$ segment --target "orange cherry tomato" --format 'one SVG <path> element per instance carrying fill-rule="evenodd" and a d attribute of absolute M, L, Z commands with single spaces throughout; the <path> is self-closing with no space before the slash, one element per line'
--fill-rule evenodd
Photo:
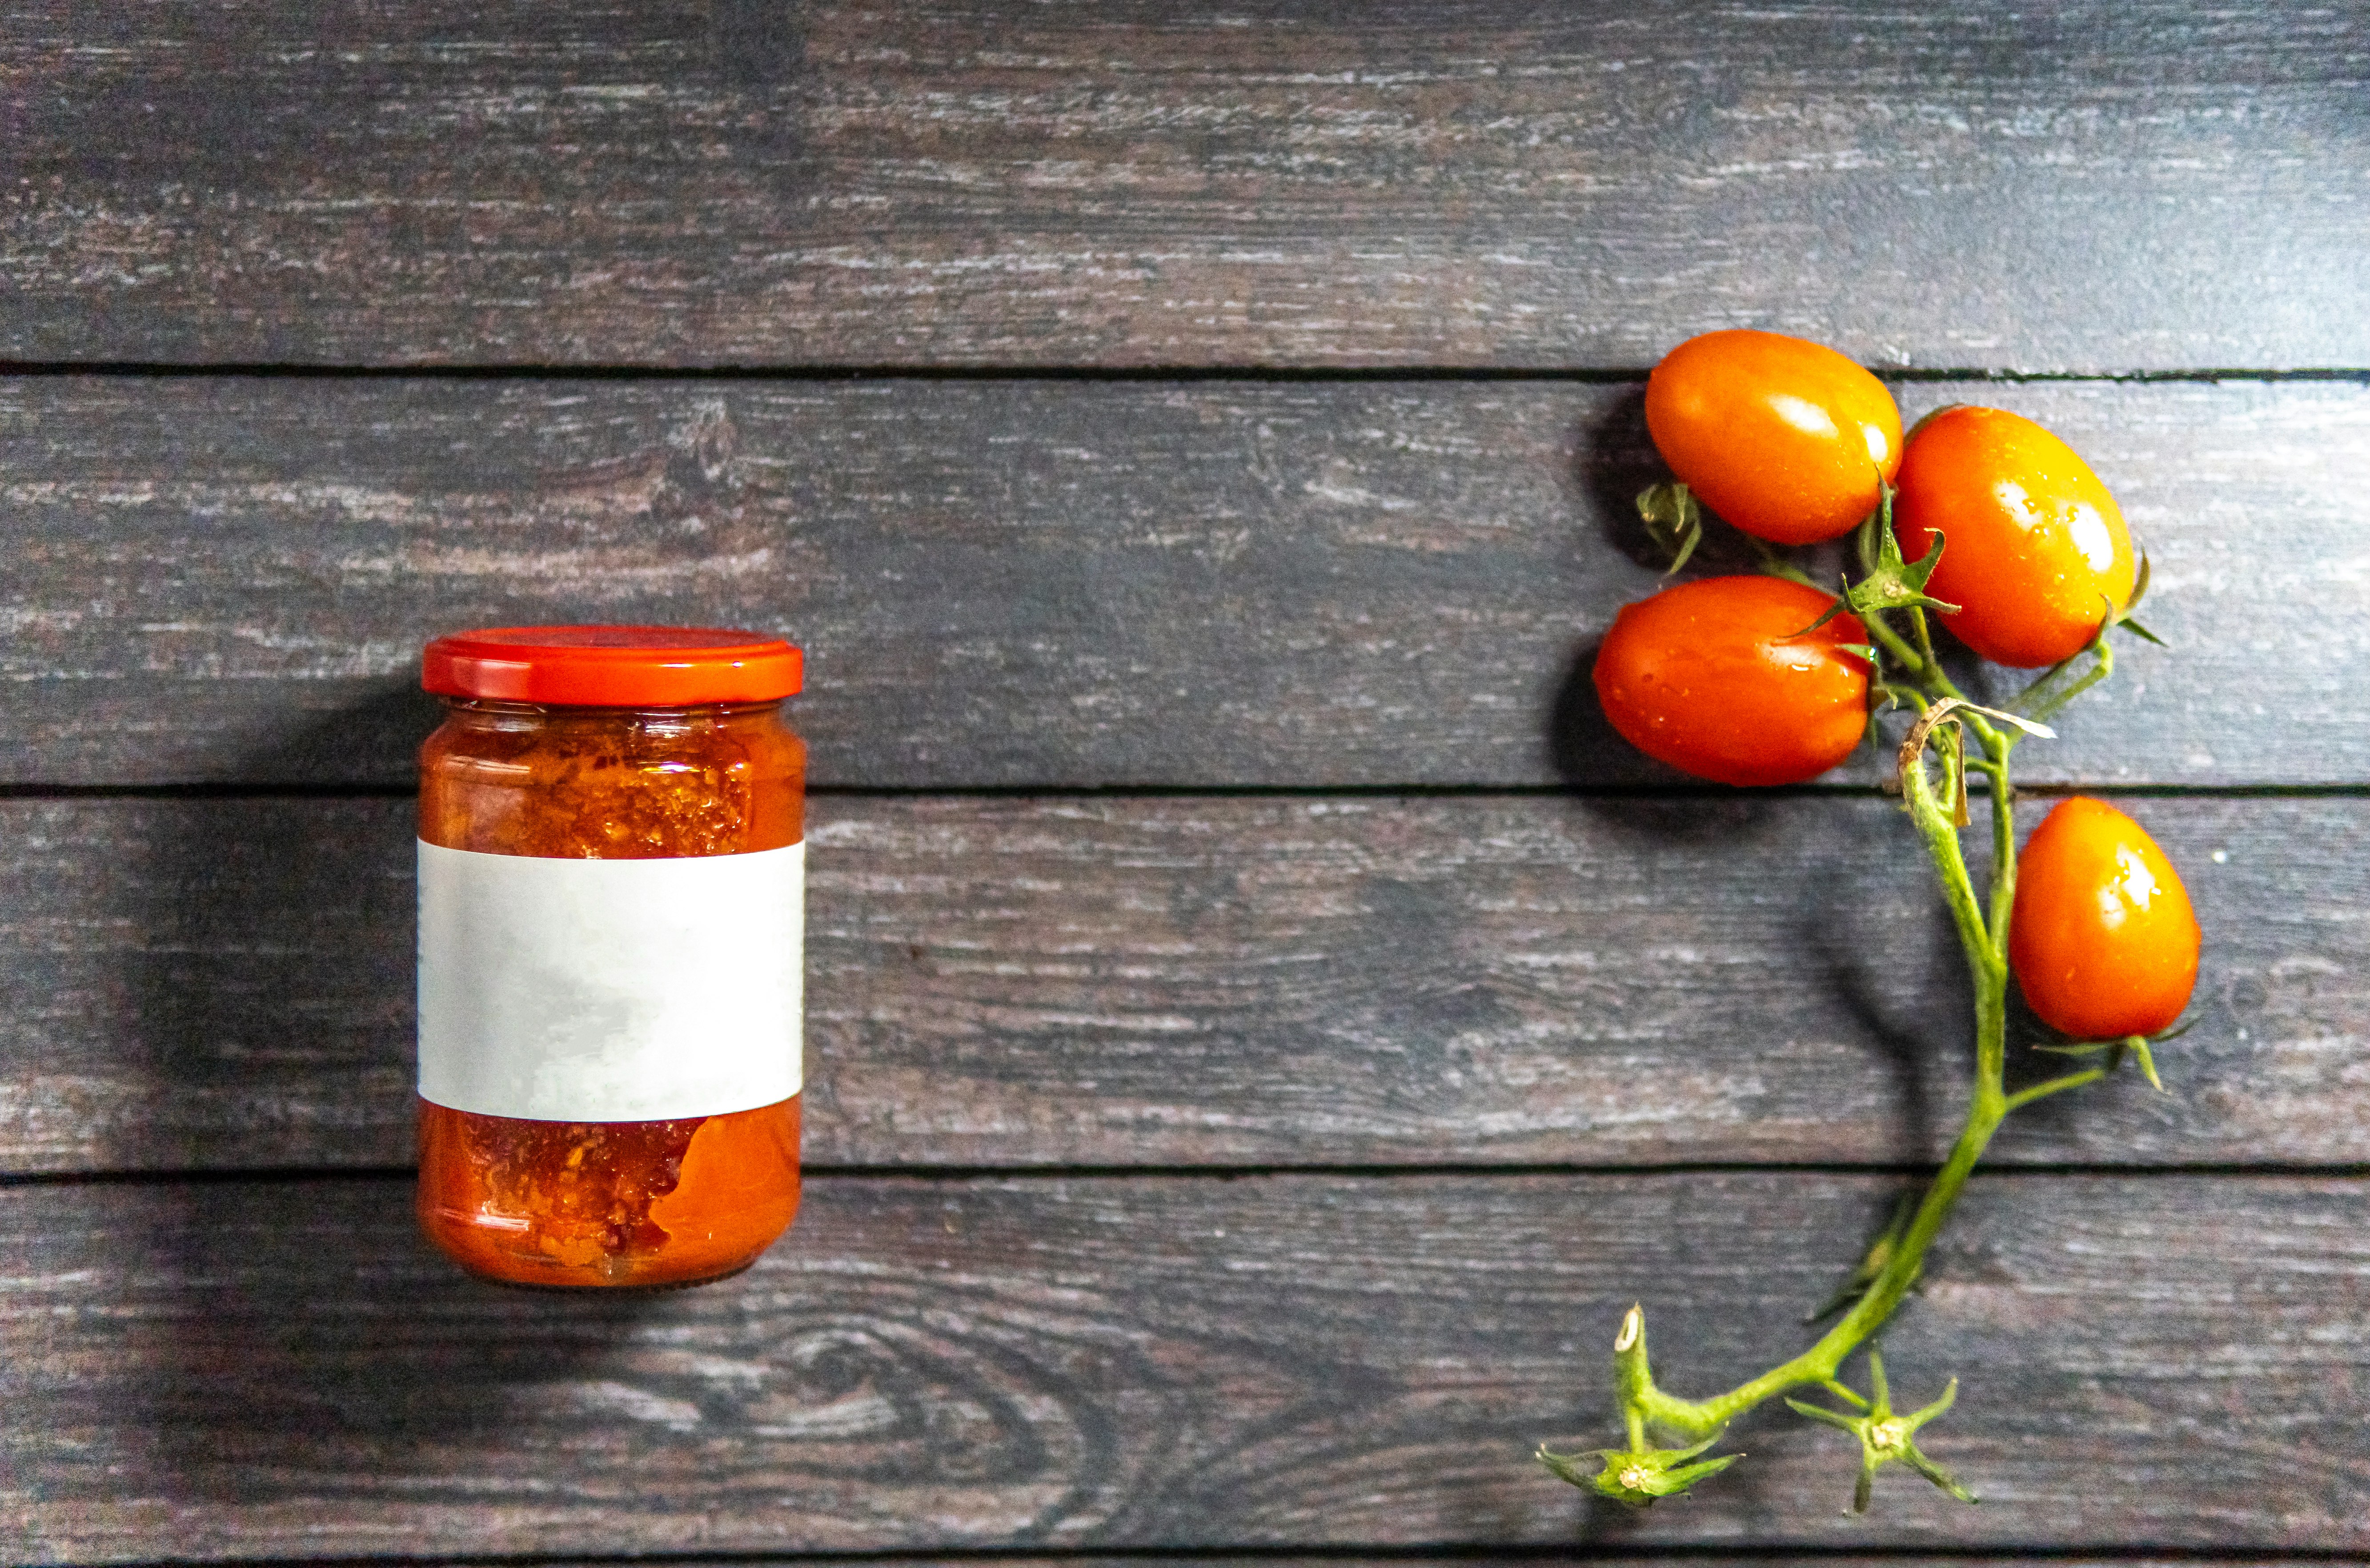
<path fill-rule="evenodd" d="M 2059 804 L 2031 837 L 2020 854 L 2009 936 L 2010 963 L 2032 1011 L 2053 1027 L 2079 1039 L 2109 1039 L 2157 1034 L 2176 1022 L 2192 994 L 2202 938 L 2189 898 L 2173 866 L 2140 825 L 2116 808 L 2093 799 L 2074 796 Z"/>
<path fill-rule="evenodd" d="M 1604 710 L 1616 730 L 1640 751 L 1698 777 L 1741 785 L 1770 785 L 1808 780 L 1841 762 L 1861 739 L 1867 722 L 1868 667 L 1842 647 L 1865 635 L 1859 624 L 1847 614 L 1804 633 L 1835 601 L 1827 593 L 1766 576 L 1733 576 L 1684 583 L 1621 609 L 1600 648 L 1593 676 Z"/>
<path fill-rule="evenodd" d="M 1903 444 L 1899 410 L 1888 389 L 1865 369 L 1824 346 L 1778 334 L 1739 328 L 1690 338 L 1666 354 L 1649 377 L 1644 409 L 1651 437 L 1672 470 L 1713 512 L 1747 533 L 1784 545 L 1812 543 L 1845 534 L 1878 508 L 1881 484 L 1893 481 L 1901 463 Z"/>
<path fill-rule="evenodd" d="M 1913 431 L 1901 470 L 1894 518 L 1903 550 L 1912 561 L 1926 555 L 1935 531 L 1945 536 L 1944 553 L 1926 589 L 1935 599 L 1962 607 L 1942 619 L 1975 652 L 1998 663 L 2025 669 L 2056 664 L 2088 647 L 2107 617 L 2125 607 L 2135 581 L 2135 562 L 2128 532 L 2113 497 L 2066 443 L 2033 421 L 2004 410 L 1956 406 L 1928 417 Z"/>

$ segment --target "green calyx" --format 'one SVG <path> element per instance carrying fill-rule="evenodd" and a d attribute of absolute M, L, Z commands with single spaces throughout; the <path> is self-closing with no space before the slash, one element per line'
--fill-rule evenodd
<path fill-rule="evenodd" d="M 2149 586 L 2151 568 L 2149 557 L 2143 551 L 2140 556 L 2134 588 L 2125 603 L 2120 610 L 2111 609 L 2111 612 L 2101 628 L 2101 634 L 2110 627 L 2119 626 L 2159 647 L 2169 647 L 2162 639 L 2134 618 L 2134 613 L 2146 594 Z"/>
<path fill-rule="evenodd" d="M 1676 482 L 1651 486 L 1637 497 L 1635 506 L 1651 541 L 1673 558 L 1664 575 L 1674 575 L 1684 567 L 1702 540 L 1704 531 L 1701 508 L 1687 485 Z"/>
<path fill-rule="evenodd" d="M 1924 590 L 1941 558 L 1946 540 L 1939 531 L 1925 556 L 1915 563 L 1905 560 L 1891 521 L 1894 489 L 1889 485 L 1881 488 L 1880 507 L 1860 526 L 1854 539 L 1862 571 L 1858 581 L 1845 580 L 1837 602 L 1803 632 L 1813 630 L 1847 610 L 1864 620 L 1893 611 L 1931 609 L 1943 613 L 1954 613 L 1961 607 L 1934 599 Z"/>
<path fill-rule="evenodd" d="M 1854 612 L 1865 615 L 1893 610 L 1930 608 L 1944 613 L 1953 613 L 1961 607 L 1933 599 L 1924 591 L 1941 557 L 1946 541 L 1938 530 L 1925 556 L 1914 563 L 1905 560 L 1892 522 L 1894 487 L 1886 486 L 1881 488 L 1880 509 L 1861 524 L 1855 540 L 1864 570 L 1860 582 L 1847 585 L 1846 599 Z"/>
<path fill-rule="evenodd" d="M 1743 1455 L 1731 1453 L 1709 1459 L 1697 1459 L 1720 1438 L 1725 1423 L 1702 1407 L 1670 1399 L 1654 1389 L 1648 1362 L 1642 1306 L 1633 1305 L 1625 1316 L 1615 1345 L 1615 1369 L 1618 1407 L 1627 1430 L 1628 1447 L 1557 1454 L 1541 1446 L 1536 1456 L 1548 1470 L 1570 1483 L 1629 1506 L 1642 1508 L 1662 1498 L 1685 1494 L 1697 1482 L 1726 1469 Z M 1649 1420 L 1701 1436 L 1691 1446 L 1669 1448 L 1652 1447 L 1645 1437 Z"/>
<path fill-rule="evenodd" d="M 1688 1448 L 1674 1449 L 1598 1449 L 1566 1455 L 1539 1448 L 1536 1457 L 1547 1468 L 1570 1483 L 1593 1489 L 1597 1494 L 1641 1509 L 1664 1497 L 1685 1494 L 1696 1482 L 1723 1470 L 1743 1456 L 1735 1453 L 1699 1462 L 1688 1463 L 1717 1441 L 1718 1434 Z M 1601 1461 L 1601 1468 L 1591 1473 L 1586 1461 Z"/>
<path fill-rule="evenodd" d="M 1861 1443 L 1861 1464 L 1849 1512 L 1865 1513 L 1870 1503 L 1875 1473 L 1887 1463 L 1904 1463 L 1962 1503 L 1976 1504 L 1977 1496 L 1918 1448 L 1914 1436 L 1923 1426 L 1950 1408 L 1956 1399 L 1957 1379 L 1953 1377 L 1937 1402 L 1904 1415 L 1893 1411 L 1880 1349 L 1871 1346 L 1868 1355 L 1872 1398 L 1864 1399 L 1841 1382 L 1829 1380 L 1827 1390 L 1861 1407 L 1862 1413 L 1854 1414 L 1789 1398 L 1786 1403 L 1801 1415 L 1853 1434 Z"/>
<path fill-rule="evenodd" d="M 2092 1041 L 2056 1041 L 2035 1044 L 2035 1050 L 2074 1057 L 2106 1056 L 2102 1066 L 2087 1074 L 2076 1075 L 2087 1081 L 2114 1075 L 2127 1059 L 2135 1060 L 2150 1086 L 2161 1093 L 2166 1092 L 2154 1058 L 2152 1047 L 2178 1038 L 2195 1025 L 2194 1018 L 2152 1036 L 2134 1035 L 2114 1039 Z"/>

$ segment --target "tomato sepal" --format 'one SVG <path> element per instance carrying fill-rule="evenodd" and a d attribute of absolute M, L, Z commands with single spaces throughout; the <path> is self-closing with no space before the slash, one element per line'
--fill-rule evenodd
<path fill-rule="evenodd" d="M 1534 1456 L 1560 1480 L 1626 1505 L 1642 1509 L 1662 1497 L 1683 1494 L 1697 1482 L 1727 1468 L 1743 1456 L 1741 1452 L 1692 1463 L 1725 1434 L 1726 1421 L 1682 1425 L 1669 1419 L 1672 1402 L 1654 1388 L 1647 1347 L 1642 1305 L 1633 1304 L 1624 1317 L 1614 1345 L 1615 1372 L 1628 1447 L 1556 1454 L 1542 1444 Z M 1700 1440 L 1686 1448 L 1664 1448 L 1651 1446 L 1647 1437 L 1649 1421 L 1690 1435 L 1704 1433 Z M 1591 1462 L 1602 1466 L 1592 1474 Z"/>
<path fill-rule="evenodd" d="M 1595 1449 L 1569 1454 L 1553 1453 L 1542 1446 L 1535 1457 L 1560 1480 L 1639 1510 L 1664 1497 L 1684 1494 L 1697 1482 L 1720 1472 L 1744 1456 L 1735 1452 L 1696 1463 L 1685 1463 L 1709 1448 L 1722 1434 L 1717 1433 L 1698 1443 L 1683 1448 Z M 1602 1468 L 1591 1474 L 1585 1461 L 1598 1461 Z"/>
<path fill-rule="evenodd" d="M 1878 510 L 1862 523 L 1858 545 L 1865 574 L 1860 583 L 1847 589 L 1846 596 L 1854 609 L 1864 615 L 1888 610 L 1930 608 L 1946 614 L 1956 613 L 1961 607 L 1928 596 L 1925 590 L 1941 559 L 1946 541 L 1939 530 L 1934 532 L 1930 547 L 1917 562 L 1906 560 L 1892 521 L 1894 487 L 1886 486 Z"/>
<path fill-rule="evenodd" d="M 2115 1039 L 2036 1043 L 2034 1050 L 2072 1057 L 2087 1057 L 2106 1053 L 2108 1058 L 2101 1070 L 2101 1077 L 2118 1072 L 2126 1059 L 2135 1060 L 2148 1083 L 2159 1093 L 2168 1093 L 2155 1061 L 2152 1047 L 2176 1039 L 2194 1027 L 2197 1020 L 2193 1017 L 2152 1036 L 2136 1034 Z"/>
<path fill-rule="evenodd" d="M 1686 563 L 1700 544 L 1704 533 L 1702 508 L 1688 486 L 1682 482 L 1650 486 L 1636 497 L 1635 507 L 1651 541 L 1673 558 L 1662 575 L 1674 576 Z"/>
<path fill-rule="evenodd" d="M 2169 644 L 2135 620 L 2133 613 L 2144 598 L 2149 586 L 2151 568 L 2150 557 L 2143 550 L 2139 555 L 2134 587 L 2123 606 L 2118 611 L 2110 601 L 2109 614 L 2101 627 L 2101 635 L 2107 629 L 2118 626 L 2159 647 L 2169 648 Z"/>
<path fill-rule="evenodd" d="M 1932 609 L 1943 614 L 1955 613 L 1960 607 L 1928 596 L 1924 590 L 1940 560 L 1946 541 L 1938 531 L 1926 555 L 1917 562 L 1908 562 L 1901 550 L 1891 520 L 1893 488 L 1884 486 L 1879 509 L 1861 523 L 1854 541 L 1864 576 L 1855 584 L 1847 576 L 1837 602 L 1803 632 L 1812 631 L 1847 609 L 1868 623 L 1888 611 Z"/>
<path fill-rule="evenodd" d="M 1953 1406 L 1959 1385 L 1953 1377 L 1939 1398 L 1928 1405 L 1906 1413 L 1894 1413 L 1880 1349 L 1872 1345 L 1868 1352 L 1872 1397 L 1865 1400 L 1841 1385 L 1832 1385 L 1863 1408 L 1864 1413 L 1853 1414 L 1789 1398 L 1785 1402 L 1800 1414 L 1854 1435 L 1861 1443 L 1861 1464 L 1849 1513 L 1864 1514 L 1870 1504 L 1875 1473 L 1888 1463 L 1902 1462 L 1960 1502 L 1976 1504 L 1978 1496 L 1917 1448 L 1914 1434 Z"/>

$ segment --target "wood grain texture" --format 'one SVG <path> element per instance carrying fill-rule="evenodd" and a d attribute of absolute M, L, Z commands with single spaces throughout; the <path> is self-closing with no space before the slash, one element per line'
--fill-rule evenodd
<path fill-rule="evenodd" d="M 1607 1568 L 1728 1568 L 1741 1560 L 1759 1568 L 2008 1568 L 2014 1563 L 2028 1568 L 2037 1560 L 2030 1553 L 1946 1554 L 1930 1551 L 1793 1554 L 1782 1551 L 1739 1552 L 1709 1550 L 1696 1554 L 1680 1548 L 1628 1556 L 1591 1548 L 1584 1560 Z M 1399 1551 L 1365 1556 L 1336 1551 L 1303 1555 L 1266 1551 L 1251 1553 L 1162 1551 L 1160 1561 L 1183 1568 L 1254 1568 L 1266 1563 L 1286 1568 L 1448 1568 L 1457 1564 L 1536 1562 L 1541 1554 L 1537 1548 L 1514 1548 L 1429 1556 Z M 2056 1552 L 2037 1561 L 2071 1568 L 2294 1568 L 2297 1556 L 2226 1557 L 2186 1551 L 2176 1557 L 2125 1554 L 2090 1558 Z M 996 1562 L 1010 1568 L 1122 1568 L 1143 1561 L 1142 1556 L 1079 1552 L 1037 1556 L 999 1552 Z M 966 1556 L 901 1553 L 886 1558 L 898 1568 L 954 1568 L 976 1560 Z M 750 1563 L 791 1562 L 797 1558 L 742 1557 L 708 1561 L 669 1557 L 670 1568 L 742 1568 Z M 546 1559 L 550 1568 L 604 1568 L 616 1559 Z"/>
<path fill-rule="evenodd" d="M 0 383 L 0 597 L 10 635 L 0 650 L 0 783 L 108 784 L 185 781 L 408 783 L 433 709 L 413 689 L 420 644 L 463 625 L 590 620 L 738 623 L 785 629 L 809 649 L 811 690 L 794 705 L 822 784 L 900 786 L 1637 784 L 1676 780 L 1610 734 L 1587 678 L 1594 644 L 1620 604 L 1656 587 L 1628 503 L 1658 469 L 1632 387 L 1556 383 L 600 383 L 44 378 Z M 1902 388 L 1909 413 L 1968 399 L 2016 407 L 2059 429 L 2111 482 L 2157 567 L 2148 619 L 2178 651 L 2129 645 L 2118 680 L 2019 758 L 2028 778 L 2136 784 L 2359 783 L 2370 779 L 2370 595 L 2360 498 L 2370 492 L 2370 388 L 2349 383 L 1927 385 Z"/>
<path fill-rule="evenodd" d="M 1644 365 L 1688 332 L 1742 323 L 1807 332 L 1861 358 L 1932 366 L 2078 370 L 2370 364 L 2369 161 L 2370 29 L 2349 7 L 2097 0 L 2012 13 L 1877 3 L 1685 6 L 1415 0 L 1347 9 L 1306 0 L 1211 5 L 946 0 L 925 8 L 725 0 L 672 6 L 154 5 L 130 11 L 61 0 L 13 0 L 0 15 L 0 98 L 9 177 L 0 188 L 0 354 L 21 359 L 337 363 Z"/>
<path fill-rule="evenodd" d="M 2008 1568 L 2012 1564 L 2029 1568 L 2037 1559 L 2021 1553 L 1964 1554 L 1819 1551 L 1813 1554 L 1762 1551 L 1660 1550 L 1649 1554 L 1625 1555 L 1592 1547 L 1584 1560 L 1607 1568 L 1728 1568 L 1741 1560 L 1759 1568 Z M 1254 1568 L 1264 1563 L 1287 1568 L 1447 1568 L 1455 1564 L 1534 1562 L 1542 1554 L 1537 1548 L 1514 1548 L 1429 1556 L 1399 1551 L 1365 1556 L 1336 1551 L 1301 1555 L 1269 1551 L 1252 1553 L 1162 1551 L 1161 1562 L 1181 1568 Z M 2055 1552 L 2039 1561 L 2071 1568 L 2295 1568 L 2296 1556 L 2226 1557 L 2186 1551 L 2178 1556 L 2116 1555 L 2089 1558 Z M 1140 1556 L 1079 1552 L 1038 1556 L 999 1552 L 996 1562 L 1013 1568 L 1119 1568 L 1143 1561 Z M 966 1557 L 901 1553 L 892 1557 L 897 1568 L 953 1568 L 975 1560 Z M 710 1562 L 669 1558 L 671 1568 L 739 1568 L 747 1563 L 795 1560 L 740 1557 Z M 551 1560 L 550 1568 L 589 1568 L 613 1560 L 592 1559 L 580 1562 Z"/>
<path fill-rule="evenodd" d="M 1959 1406 L 1927 1436 L 1988 1499 L 1975 1509 L 1889 1474 L 1872 1522 L 1840 1516 L 1856 1458 L 1842 1439 L 1784 1413 L 1739 1425 L 1735 1482 L 1642 1516 L 1593 1507 L 1529 1462 L 1533 1444 L 1602 1441 L 1610 1333 L 1633 1296 L 1647 1301 L 1662 1375 L 1681 1390 L 1724 1385 L 1800 1344 L 1797 1322 L 1892 1203 L 1893 1183 L 1875 1177 L 1685 1174 L 1663 1177 L 817 1180 L 793 1237 L 738 1282 L 670 1296 L 586 1300 L 477 1286 L 420 1250 L 402 1182 L 20 1187 L 0 1193 L 0 1245 L 17 1264 L 0 1286 L 0 1385 L 9 1402 L 0 1539 L 12 1561 L 1031 1546 L 1649 1543 L 2370 1549 L 2370 1451 L 2360 1413 L 2370 1360 L 2370 1238 L 2359 1181 L 2033 1177 L 1982 1179 L 1887 1347 L 1897 1389 L 1920 1395 L 1963 1373 Z"/>
<path fill-rule="evenodd" d="M 1937 1159 L 1960 1119 L 1968 1035 L 1961 961 L 1903 820 L 1878 799 L 1652 802 L 1515 799 L 842 799 L 815 802 L 810 902 L 807 1159 L 829 1166 L 1901 1162 Z M 167 1170 L 408 1164 L 410 1158 L 412 895 L 408 801 L 217 800 L 1 804 L 0 1171 Z M 2127 800 L 2182 869 L 2208 935 L 2195 1029 L 2164 1054 L 2170 1094 L 2127 1081 L 2025 1113 L 1995 1146 L 1998 1161 L 2307 1165 L 2370 1163 L 2370 802 L 2352 799 Z M 2052 1066 L 2019 1051 L 2019 1074 Z"/>

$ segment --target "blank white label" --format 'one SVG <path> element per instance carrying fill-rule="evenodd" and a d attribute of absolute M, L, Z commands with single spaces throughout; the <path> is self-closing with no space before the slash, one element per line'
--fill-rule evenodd
<path fill-rule="evenodd" d="M 804 844 L 743 854 L 636 860 L 549 859 L 453 850 L 421 841 L 419 853 L 419 1093 L 432 1104 L 467 1112 L 546 1121 L 645 1121 L 723 1114 L 778 1103 L 800 1091 Z"/>

